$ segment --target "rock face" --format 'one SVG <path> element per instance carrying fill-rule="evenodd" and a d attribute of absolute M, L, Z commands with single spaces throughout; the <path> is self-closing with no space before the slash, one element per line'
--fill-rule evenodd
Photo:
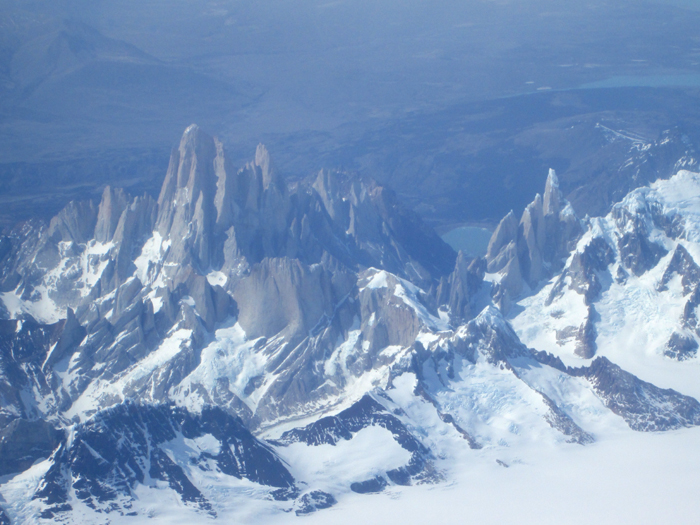
<path fill-rule="evenodd" d="M 449 276 L 441 278 L 437 291 L 437 300 L 438 304 L 447 306 L 453 323 L 458 324 L 465 322 L 474 317 L 474 299 L 482 285 L 486 266 L 484 259 L 479 258 L 470 260 L 461 251 L 457 258 L 454 271 Z"/>
<path fill-rule="evenodd" d="M 22 472 L 28 468 L 35 462 L 49 457 L 63 439 L 63 432 L 58 430 L 44 420 L 37 420 L 15 419 L 0 431 L 0 475 L 4 475 Z"/>
<path fill-rule="evenodd" d="M 49 415 L 40 411 L 36 404 L 26 392 L 35 392 L 42 397 L 44 405 L 52 411 L 56 410 L 60 404 L 64 393 L 57 389 L 47 373 L 57 360 L 70 358 L 84 339 L 86 333 L 85 328 L 79 325 L 71 309 L 67 311 L 68 318 L 49 325 L 39 323 L 30 316 L 24 315 L 15 320 L 0 320 L 0 370 L 3 380 L 0 386 L 0 394 L 2 401 L 0 409 L 0 420 L 3 426 L 16 419 L 35 419 Z"/>
<path fill-rule="evenodd" d="M 211 265 L 213 255 L 214 227 L 217 221 L 214 199 L 216 193 L 217 179 L 226 174 L 216 171 L 214 167 L 222 167 L 225 161 L 217 155 L 222 152 L 210 137 L 194 125 L 186 129 L 179 146 L 172 154 L 167 174 L 158 199 L 158 215 L 156 228 L 162 238 L 170 238 L 172 242 L 169 256 L 171 260 L 205 269 Z"/>
<path fill-rule="evenodd" d="M 239 322 L 249 337 L 253 338 L 274 336 L 280 333 L 290 337 L 306 334 L 325 319 L 330 319 L 335 307 L 349 290 L 334 289 L 332 275 L 320 265 L 309 267 L 295 259 L 284 258 L 266 259 L 252 267 L 250 274 L 236 285 L 233 296 L 240 310 Z"/>
<path fill-rule="evenodd" d="M 506 312 L 509 308 L 511 300 L 521 294 L 525 285 L 534 290 L 541 281 L 550 277 L 561 268 L 563 261 L 574 246 L 582 232 L 582 228 L 571 207 L 561 194 L 556 173 L 550 169 L 545 186 L 544 199 L 538 194 L 533 202 L 527 206 L 518 224 L 512 211 L 502 219 L 491 238 L 486 255 L 488 273 L 499 273 L 499 280 L 493 291 L 494 299 Z"/>

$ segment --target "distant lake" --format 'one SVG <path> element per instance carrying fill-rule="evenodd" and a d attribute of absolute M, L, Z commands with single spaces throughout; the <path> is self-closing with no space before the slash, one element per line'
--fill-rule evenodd
<path fill-rule="evenodd" d="M 605 80 L 584 84 L 579 87 L 582 89 L 608 88 L 629 87 L 661 87 L 684 86 L 700 86 L 700 74 L 687 74 L 683 75 L 663 75 L 641 76 L 616 76 Z"/>
<path fill-rule="evenodd" d="M 472 256 L 482 256 L 486 254 L 489 241 L 492 234 L 490 230 L 484 228 L 468 226 L 463 226 L 454 229 L 443 235 L 442 239 L 454 249 L 457 251 L 462 251 L 466 254 Z"/>

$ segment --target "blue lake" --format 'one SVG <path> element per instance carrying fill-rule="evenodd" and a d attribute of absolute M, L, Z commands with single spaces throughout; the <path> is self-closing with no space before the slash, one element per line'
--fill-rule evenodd
<path fill-rule="evenodd" d="M 700 86 L 700 74 L 685 74 L 683 75 L 663 75 L 641 76 L 617 76 L 604 80 L 581 85 L 579 89 L 611 88 L 624 87 L 662 87 L 685 86 Z"/>
<path fill-rule="evenodd" d="M 452 230 L 442 236 L 443 240 L 457 251 L 462 251 L 466 254 L 472 256 L 481 256 L 485 255 L 492 232 L 484 228 L 469 226 L 462 226 Z"/>

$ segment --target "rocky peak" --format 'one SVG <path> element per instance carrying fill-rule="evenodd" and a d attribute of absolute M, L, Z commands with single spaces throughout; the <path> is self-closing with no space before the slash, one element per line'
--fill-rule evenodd
<path fill-rule="evenodd" d="M 256 149 L 255 158 L 255 164 L 261 171 L 263 189 L 267 190 L 271 185 L 275 185 L 279 191 L 286 192 L 287 187 L 285 182 L 274 167 L 271 160 L 270 155 L 267 149 L 263 144 L 259 144 Z"/>
<path fill-rule="evenodd" d="M 550 168 L 545 186 L 543 209 L 545 215 L 554 214 L 558 214 L 561 210 L 562 195 L 559 189 L 559 182 L 555 170 L 551 169 Z"/>
<path fill-rule="evenodd" d="M 347 199 L 342 197 L 341 193 L 340 182 L 336 173 L 330 170 L 321 169 L 312 185 L 312 187 L 319 196 L 325 208 L 331 219 L 335 222 L 340 222 L 346 232 L 349 226 L 349 203 Z"/>
<path fill-rule="evenodd" d="M 542 251 L 545 243 L 546 235 L 543 206 L 541 196 L 537 194 L 534 201 L 527 206 L 524 211 L 520 223 L 518 245 L 518 249 L 524 278 L 532 287 L 541 280 L 544 274 L 544 263 Z"/>
<path fill-rule="evenodd" d="M 97 211 L 92 201 L 72 201 L 51 220 L 49 225 L 47 237 L 55 242 L 65 241 L 79 244 L 87 242 L 93 235 L 97 217 Z"/>
<path fill-rule="evenodd" d="M 202 131 L 195 125 L 191 125 L 184 132 L 178 149 L 173 151 L 170 162 L 158 201 L 159 210 L 156 227 L 161 236 L 172 240 L 171 255 L 175 262 L 186 263 L 191 262 L 206 269 L 211 263 L 213 247 L 212 243 L 216 218 L 216 208 L 214 202 L 217 189 L 217 175 L 215 169 L 215 162 L 218 153 L 214 139 Z"/>
<path fill-rule="evenodd" d="M 97 220 L 94 235 L 94 239 L 98 242 L 105 243 L 110 241 L 113 237 L 121 216 L 123 212 L 129 204 L 130 198 L 123 189 L 106 186 L 103 192 L 101 201 L 98 208 Z"/>
<path fill-rule="evenodd" d="M 550 277 L 561 268 L 566 255 L 575 247 L 575 243 L 582 233 L 582 228 L 571 207 L 560 192 L 558 180 L 555 171 L 550 169 L 545 186 L 544 198 L 537 194 L 534 200 L 525 208 L 518 225 L 512 211 L 500 222 L 490 241 L 486 256 L 487 268 L 490 273 L 500 273 L 501 277 L 493 290 L 495 301 L 507 309 L 511 299 L 521 293 L 525 284 L 534 290 L 542 280 Z"/>
<path fill-rule="evenodd" d="M 480 353 L 486 357 L 488 361 L 494 364 L 506 363 L 508 358 L 528 355 L 528 350 L 520 341 L 516 333 L 498 308 L 489 305 L 483 310 L 461 330 L 465 342 L 469 348 L 468 354 Z"/>
<path fill-rule="evenodd" d="M 499 271 L 508 262 L 500 256 L 503 249 L 510 243 L 516 240 L 518 232 L 518 221 L 512 209 L 500 222 L 492 235 L 488 245 L 486 257 L 488 264 L 488 271 L 492 273 Z"/>
<path fill-rule="evenodd" d="M 457 258 L 454 271 L 448 276 L 441 278 L 437 293 L 438 305 L 448 305 L 452 324 L 467 321 L 473 317 L 474 299 L 483 282 L 486 263 L 483 258 L 472 259 L 460 251 Z"/>
<path fill-rule="evenodd" d="M 681 275 L 681 283 L 683 287 L 683 294 L 688 295 L 700 281 L 700 268 L 682 244 L 678 244 L 668 265 L 657 288 L 661 291 L 666 290 L 669 283 L 675 274 Z"/>

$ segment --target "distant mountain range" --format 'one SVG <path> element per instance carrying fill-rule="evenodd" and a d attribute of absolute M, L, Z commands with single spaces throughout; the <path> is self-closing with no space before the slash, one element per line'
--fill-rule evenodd
<path fill-rule="evenodd" d="M 71 200 L 98 199 L 106 185 L 121 187 L 132 193 L 157 197 L 169 150 L 187 125 L 195 121 L 222 139 L 234 164 L 242 166 L 260 141 L 266 144 L 290 180 L 300 180 L 323 168 L 357 173 L 394 188 L 404 203 L 441 231 L 462 223 L 483 222 L 492 227 L 512 208 L 518 216 L 544 182 L 549 167 L 557 169 L 563 191 L 579 215 L 603 215 L 631 189 L 676 172 L 679 159 L 697 159 L 694 148 L 700 141 L 697 46 L 692 33 L 700 22 L 700 12 L 692 2 L 618 0 L 615 4 L 598 0 L 582 5 L 543 0 L 465 3 L 453 0 L 437 4 L 354 1 L 330 2 L 270 0 L 273 6 L 229 0 L 161 1 L 147 0 L 128 6 L 81 0 L 1 0 L 0 15 L 0 226 L 7 228 L 30 218 L 50 219 Z"/>

